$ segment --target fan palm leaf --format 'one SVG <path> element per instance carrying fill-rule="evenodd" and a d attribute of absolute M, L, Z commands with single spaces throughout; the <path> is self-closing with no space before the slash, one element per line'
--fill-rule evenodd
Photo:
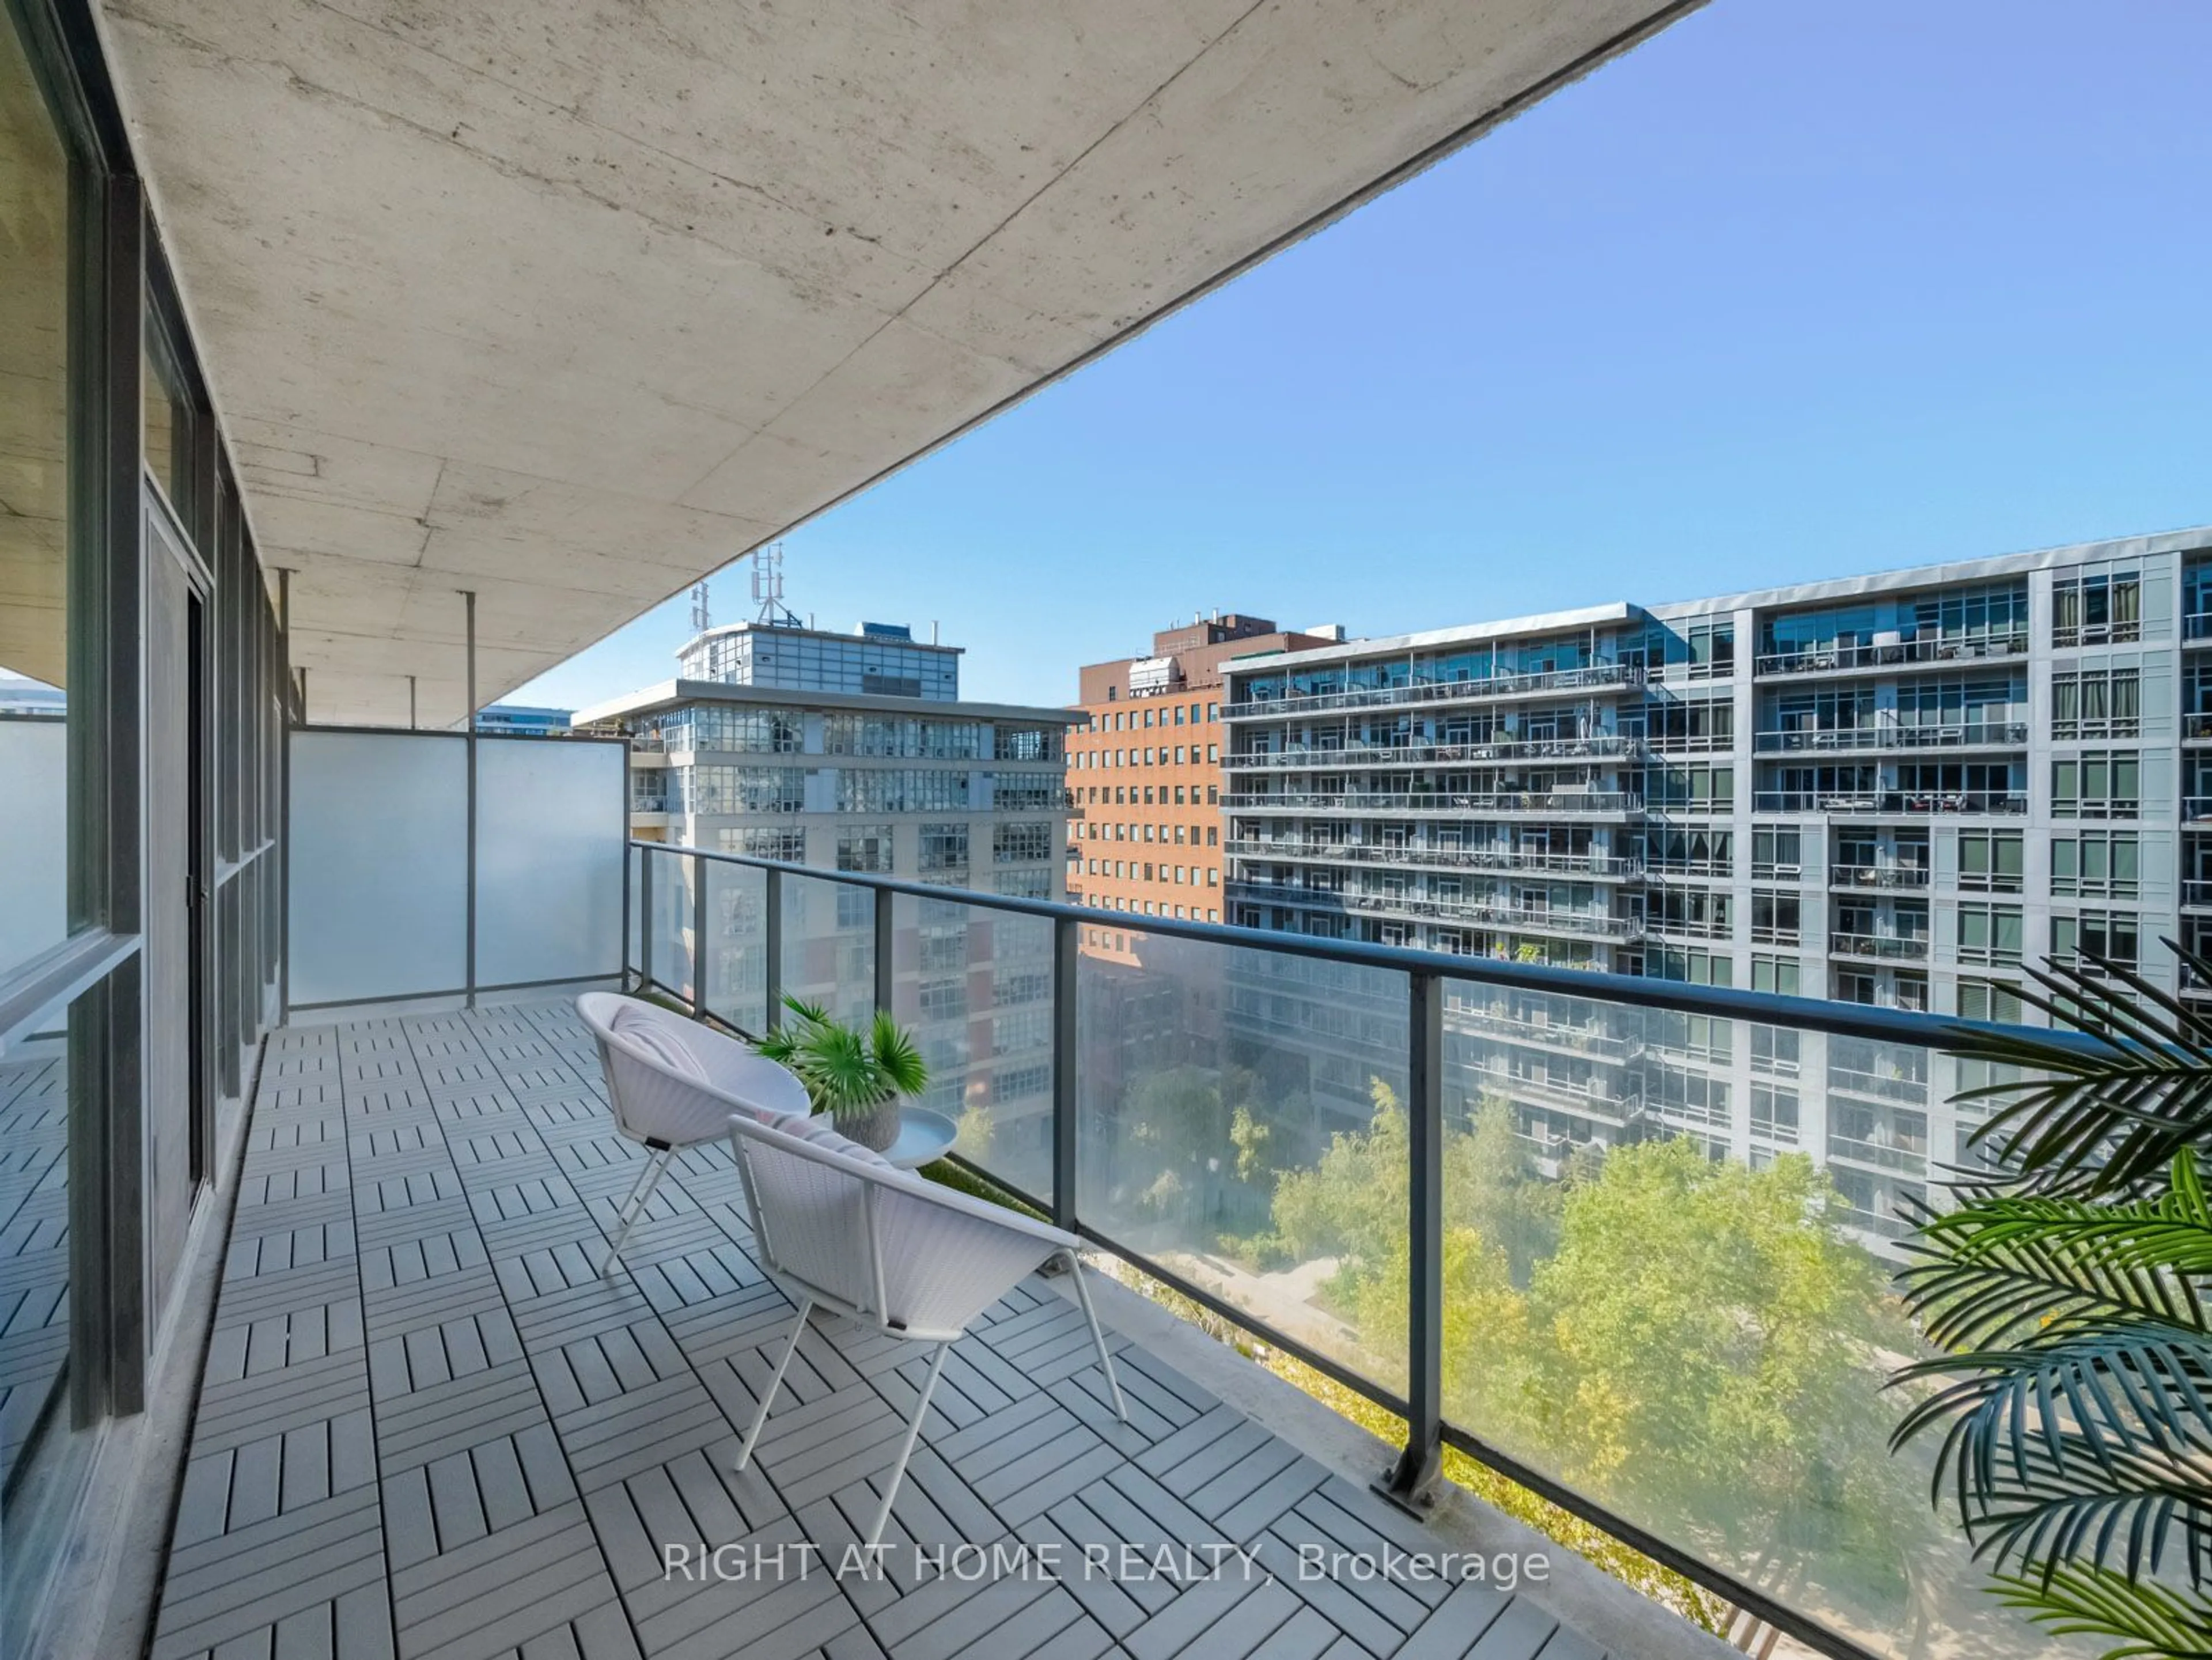
<path fill-rule="evenodd" d="M 867 1110 L 895 1098 L 919 1094 L 928 1084 L 927 1067 L 913 1038 L 887 1011 L 877 1011 L 864 1031 L 838 1021 L 823 1006 L 787 994 L 783 1001 L 788 1018 L 756 1044 L 757 1052 L 788 1067 L 804 1084 L 817 1111 L 835 1114 Z"/>

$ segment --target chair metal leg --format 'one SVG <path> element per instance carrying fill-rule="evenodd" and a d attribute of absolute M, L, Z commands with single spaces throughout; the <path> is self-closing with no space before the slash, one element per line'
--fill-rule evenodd
<path fill-rule="evenodd" d="M 599 1269 L 603 1277 L 609 1274 L 672 1157 L 673 1148 L 651 1153 L 618 1213 L 617 1231 Z"/>
<path fill-rule="evenodd" d="M 933 1353 L 927 1377 L 916 1402 L 896 1462 L 889 1478 L 878 1511 L 865 1543 L 871 1548 L 878 1545 L 885 1528 L 942 1368 L 950 1344 L 939 1343 Z"/>
<path fill-rule="evenodd" d="M 1085 1280 L 1081 1264 L 1073 1251 L 1060 1253 L 1067 1263 L 1079 1301 L 1088 1323 L 1111 1394 L 1117 1419 L 1125 1423 L 1128 1421 L 1122 1393 Z"/>
<path fill-rule="evenodd" d="M 752 1421 L 744 1438 L 735 1462 L 735 1468 L 741 1471 L 745 1468 L 769 1415 L 771 1405 L 806 1326 L 813 1305 L 810 1298 L 801 1300 L 787 1342 L 763 1394 Z"/>

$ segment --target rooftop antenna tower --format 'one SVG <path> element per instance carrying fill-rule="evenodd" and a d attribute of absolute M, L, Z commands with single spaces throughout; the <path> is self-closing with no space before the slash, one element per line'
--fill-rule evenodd
<path fill-rule="evenodd" d="M 780 540 L 760 548 L 754 555 L 751 571 L 752 593 L 757 607 L 756 623 L 768 626 L 800 626 L 800 619 L 786 606 L 783 574 L 784 544 Z"/>
<path fill-rule="evenodd" d="M 710 629 L 709 599 L 708 582 L 702 578 L 690 591 L 690 620 L 695 635 L 702 635 Z"/>

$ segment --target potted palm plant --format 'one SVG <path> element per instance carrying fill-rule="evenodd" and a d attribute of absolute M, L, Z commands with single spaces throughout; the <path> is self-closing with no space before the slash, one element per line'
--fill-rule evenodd
<path fill-rule="evenodd" d="M 927 1085 L 927 1068 L 913 1038 L 887 1012 L 878 1010 L 864 1029 L 837 1020 L 820 1006 L 788 994 L 783 999 L 787 1018 L 755 1045 L 757 1053 L 787 1067 L 805 1086 L 816 1113 L 830 1115 L 842 1134 L 878 1152 L 887 1150 L 898 1137 L 901 1100 L 918 1094 Z"/>
<path fill-rule="evenodd" d="M 2108 1639 L 2107 1660 L 2198 1660 L 2212 1652 L 2212 1020 L 2130 968 L 2084 953 L 2085 961 L 2027 970 L 2041 989 L 2022 996 L 2069 1034 L 1962 1029 L 1954 1052 L 2012 1069 L 2002 1080 L 1962 1091 L 1954 1098 L 1996 1106 L 1973 1138 L 1995 1156 L 1990 1171 L 1955 1174 L 1948 1208 L 1920 1207 L 1902 1290 L 1939 1355 L 1903 1369 L 1899 1379 L 1932 1388 L 1906 1412 L 1893 1439 L 1941 1432 L 1936 1496 L 1948 1495 L 2002 1598 L 2057 1634 Z M 2212 963 L 2171 942 L 2188 982 L 2212 976 Z"/>

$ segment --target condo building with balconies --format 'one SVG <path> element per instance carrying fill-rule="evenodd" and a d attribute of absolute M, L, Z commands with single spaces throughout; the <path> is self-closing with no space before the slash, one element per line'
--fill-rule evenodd
<path fill-rule="evenodd" d="M 1626 603 L 1240 660 L 1226 666 L 1225 915 L 1245 926 L 1989 1019 L 2035 1018 L 2021 996 L 2025 964 L 2100 958 L 2186 997 L 2211 997 L 2159 942 L 2212 946 L 2212 530 L 2198 529 L 1674 604 Z M 1819 1158 L 1876 1239 L 1902 1232 L 1902 1207 L 1947 1166 L 1971 1158 L 1971 1121 L 1947 1104 L 1962 1081 L 1950 1061 L 1765 1028 L 1607 1010 L 1546 993 L 1449 1006 L 1445 1055 L 1474 1099 L 1505 1102 L 1519 1130 L 1556 1159 L 1576 1145 L 1681 1134 L 1755 1162 L 1799 1148 Z M 1372 1110 L 1340 1046 L 1303 1083 L 1328 1122 Z M 1278 1007 L 1274 1041 L 1303 1017 Z"/>

